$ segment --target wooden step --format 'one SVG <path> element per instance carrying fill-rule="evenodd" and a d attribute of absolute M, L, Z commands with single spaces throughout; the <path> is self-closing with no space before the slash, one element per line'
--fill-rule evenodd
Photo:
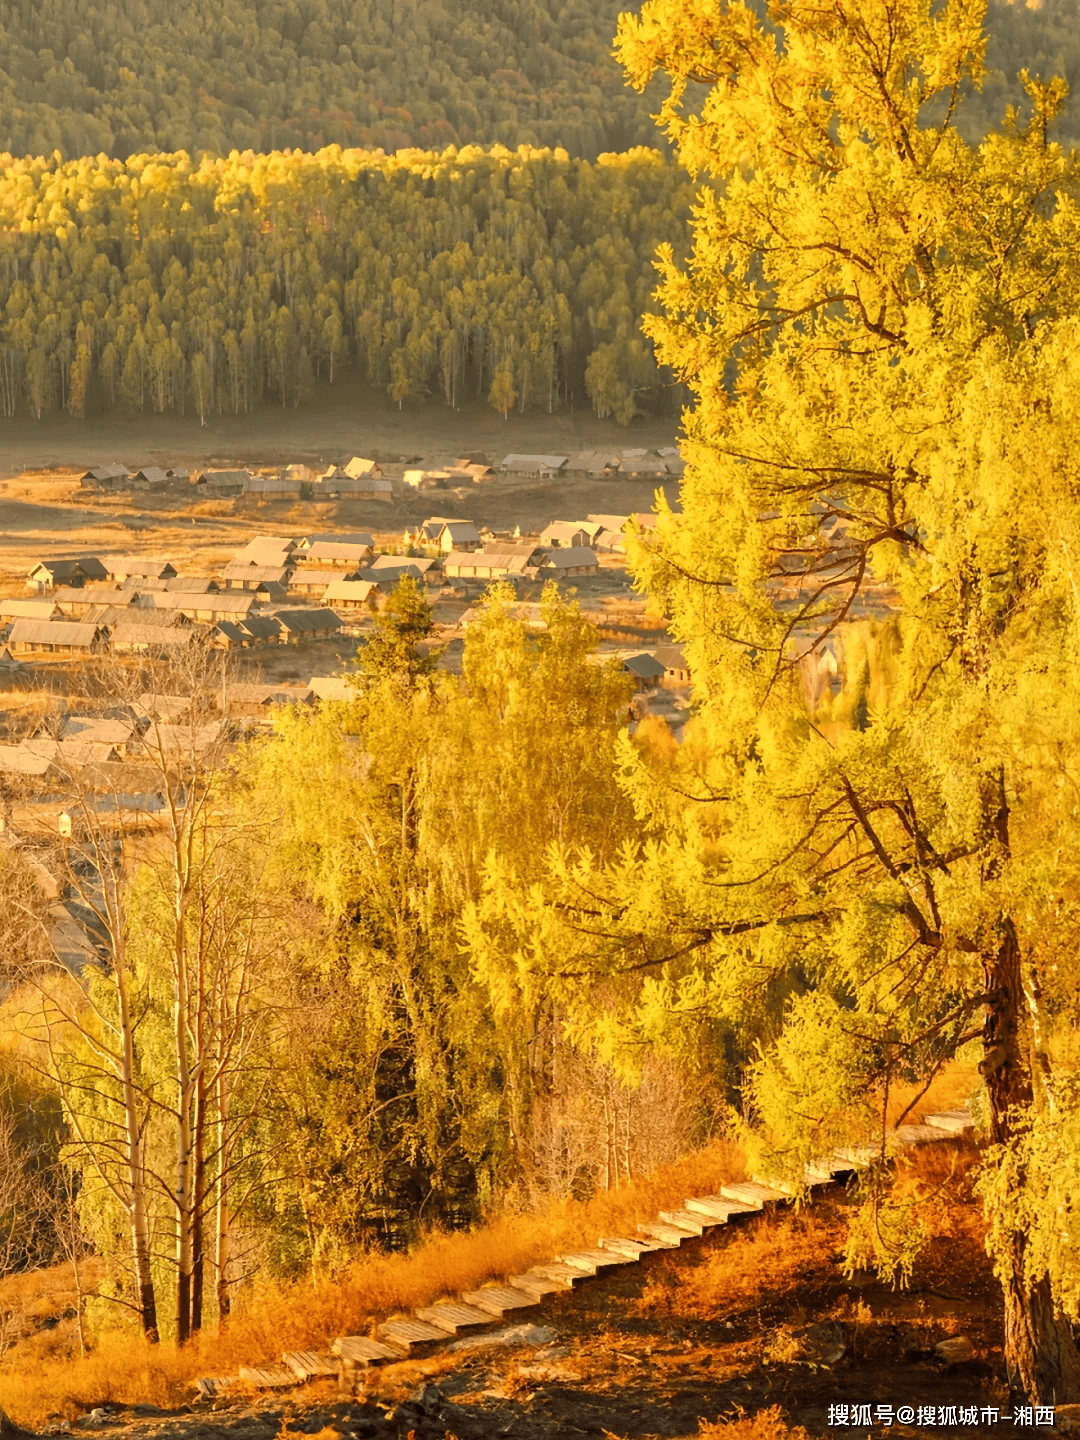
<path fill-rule="evenodd" d="M 959 1134 L 974 1127 L 974 1121 L 969 1110 L 965 1109 L 954 1110 L 924 1115 L 924 1124 L 947 1131 L 952 1134 Z"/>
<path fill-rule="evenodd" d="M 352 1366 L 367 1366 L 399 1361 L 401 1357 L 400 1352 L 379 1341 L 363 1336 L 344 1336 L 335 1338 L 331 1344 L 331 1350 L 344 1364 Z"/>
<path fill-rule="evenodd" d="M 531 1272 L 542 1278 L 562 1282 L 564 1288 L 570 1288 L 575 1284 L 587 1278 L 589 1272 L 562 1262 L 553 1262 L 532 1267 Z"/>
<path fill-rule="evenodd" d="M 599 1242 L 599 1248 L 612 1251 L 637 1261 L 644 1255 L 677 1247 L 668 1242 L 640 1238 L 634 1239 L 614 1237 L 602 1237 Z"/>
<path fill-rule="evenodd" d="M 337 1376 L 340 1368 L 339 1361 L 332 1352 L 313 1352 L 299 1351 L 282 1353 L 282 1363 L 302 1382 L 324 1376 Z"/>
<path fill-rule="evenodd" d="M 468 1304 L 445 1302 L 419 1309 L 415 1312 L 417 1319 L 428 1323 L 453 1334 L 486 1327 L 494 1323 L 494 1317 L 488 1312 Z"/>
<path fill-rule="evenodd" d="M 689 1231 L 657 1221 L 639 1225 L 639 1231 L 645 1236 L 663 1241 L 673 1247 L 682 1244 L 685 1240 L 697 1238 L 697 1232 Z"/>
<path fill-rule="evenodd" d="M 538 1302 L 549 1295 L 565 1292 L 569 1287 L 565 1282 L 553 1280 L 545 1275 L 541 1275 L 535 1269 L 523 1274 L 509 1277 L 509 1284 L 511 1288 L 519 1290 L 534 1297 Z"/>
<path fill-rule="evenodd" d="M 909 1125 L 905 1124 L 890 1132 L 892 1137 L 899 1143 L 906 1146 L 946 1141 L 952 1137 L 949 1132 L 939 1127 L 927 1124 L 919 1125 L 913 1124 Z"/>
<path fill-rule="evenodd" d="M 194 1382 L 201 1398 L 216 1398 L 233 1392 L 239 1383 L 239 1376 L 235 1375 L 224 1377 L 200 1377 Z"/>
<path fill-rule="evenodd" d="M 845 1168 L 852 1170 L 864 1169 L 871 1165 L 879 1158 L 880 1152 L 877 1147 L 866 1145 L 838 1146 L 829 1161 L 835 1160 L 841 1171 Z"/>
<path fill-rule="evenodd" d="M 407 1354 L 420 1353 L 431 1347 L 445 1343 L 452 1338 L 452 1333 L 427 1321 L 399 1319 L 386 1322 L 378 1327 L 378 1334 L 390 1344 Z"/>
<path fill-rule="evenodd" d="M 589 1275 L 594 1275 L 603 1270 L 631 1263 L 631 1258 L 606 1249 L 571 1252 L 557 1256 L 558 1262 L 580 1270 Z"/>
<path fill-rule="evenodd" d="M 767 1203 L 777 1202 L 789 1198 L 782 1192 L 753 1181 L 722 1185 L 721 1192 L 724 1197 L 761 1208 Z"/>
<path fill-rule="evenodd" d="M 756 1212 L 758 1207 L 737 1202 L 720 1195 L 708 1195 L 699 1197 L 689 1197 L 685 1202 L 685 1209 L 691 1213 L 714 1217 L 722 1223 L 726 1223 L 731 1216 Z"/>
<path fill-rule="evenodd" d="M 463 1302 L 486 1312 L 492 1317 L 501 1318 L 528 1310 L 535 1310 L 539 1304 L 539 1300 L 536 1296 L 515 1288 L 504 1286 L 485 1286 L 478 1290 L 468 1292 L 462 1296 Z"/>
<path fill-rule="evenodd" d="M 706 1229 L 725 1223 L 721 1217 L 693 1212 L 684 1208 L 672 1211 L 661 1211 L 659 1217 L 662 1222 L 700 1235 L 704 1233 Z"/>
<path fill-rule="evenodd" d="M 297 1384 L 297 1378 L 293 1371 L 282 1365 L 267 1365 L 256 1367 L 240 1366 L 239 1377 L 241 1382 L 261 1389 L 293 1387 Z"/>
<path fill-rule="evenodd" d="M 812 1189 L 828 1184 L 834 1183 L 834 1172 L 823 1168 L 807 1165 L 803 1171 L 803 1187 Z M 773 1176 L 763 1176 L 755 1174 L 752 1178 L 753 1183 L 779 1191 L 788 1196 L 794 1196 L 799 1188 L 791 1181 Z"/>

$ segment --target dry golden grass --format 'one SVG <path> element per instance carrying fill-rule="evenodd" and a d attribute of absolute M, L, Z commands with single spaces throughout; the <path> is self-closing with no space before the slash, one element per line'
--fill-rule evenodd
<path fill-rule="evenodd" d="M 904 1111 L 912 1101 L 917 1101 L 904 1122 L 911 1124 L 926 1114 L 961 1108 L 967 1103 L 976 1087 L 979 1078 L 976 1063 L 953 1060 L 943 1066 L 924 1094 L 916 1100 L 922 1087 L 914 1084 L 894 1084 L 890 1089 L 887 1116 L 889 1125 L 895 1125 Z"/>
<path fill-rule="evenodd" d="M 222 1334 L 204 1333 L 182 1348 L 169 1344 L 149 1348 L 138 1336 L 108 1335 L 86 1359 L 36 1358 L 31 1365 L 16 1350 L 0 1374 L 0 1404 L 18 1424 L 34 1427 L 55 1413 L 71 1419 L 94 1404 L 144 1402 L 168 1405 L 190 1398 L 192 1381 L 201 1374 L 220 1374 L 280 1356 L 283 1349 L 323 1348 L 333 1335 L 369 1332 L 377 1320 L 524 1270 L 564 1249 L 594 1243 L 601 1234 L 633 1233 L 637 1223 L 683 1201 L 687 1194 L 710 1192 L 743 1174 L 742 1158 L 736 1148 L 721 1142 L 619 1190 L 598 1195 L 588 1202 L 560 1201 L 539 1214 L 505 1214 L 469 1234 L 433 1234 L 410 1255 L 366 1255 L 358 1258 L 344 1278 L 333 1284 L 256 1285 L 245 1297 Z"/>
<path fill-rule="evenodd" d="M 809 1210 L 796 1215 L 785 1212 L 775 1217 L 764 1216 L 729 1237 L 729 1243 L 711 1250 L 700 1263 L 690 1268 L 667 1256 L 652 1258 L 650 1276 L 639 1301 L 643 1313 L 670 1313 L 674 1307 L 685 1318 L 713 1320 L 757 1303 L 764 1297 L 792 1296 L 807 1285 L 807 1277 L 827 1263 L 843 1242 L 843 1225 L 836 1215 Z"/>
<path fill-rule="evenodd" d="M 699 1433 L 703 1440 L 810 1440 L 804 1427 L 790 1425 L 784 1418 L 780 1407 L 773 1406 L 752 1416 L 740 1414 L 730 1420 L 719 1420 L 713 1423 L 702 1422 Z"/>

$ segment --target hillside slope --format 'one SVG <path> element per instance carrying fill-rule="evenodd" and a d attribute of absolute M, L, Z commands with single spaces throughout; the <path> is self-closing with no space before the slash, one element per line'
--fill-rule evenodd
<path fill-rule="evenodd" d="M 0 149 L 16 154 L 108 155 L 118 159 L 142 151 L 314 150 L 332 143 L 365 148 L 442 147 L 473 142 L 562 146 L 573 155 L 593 158 L 602 151 L 656 143 L 650 101 L 627 90 L 610 52 L 620 0 L 332 0 L 192 0 L 179 6 L 146 0 L 21 0 L 0 5 Z"/>
<path fill-rule="evenodd" d="M 0 152 L 125 157 L 138 152 L 316 149 L 329 144 L 367 148 L 440 148 L 467 143 L 558 146 L 581 158 L 659 141 L 651 117 L 661 90 L 639 97 L 626 88 L 610 49 L 623 0 L 343 0 L 192 0 L 179 6 L 146 0 L 4 0 L 0 8 Z M 1078 0 L 1047 0 L 1039 9 L 990 0 L 987 85 L 966 109 L 965 130 L 976 133 L 999 121 L 1020 67 L 1076 80 L 1080 65 Z M 1061 138 L 1075 138 L 1080 128 L 1070 114 Z"/>

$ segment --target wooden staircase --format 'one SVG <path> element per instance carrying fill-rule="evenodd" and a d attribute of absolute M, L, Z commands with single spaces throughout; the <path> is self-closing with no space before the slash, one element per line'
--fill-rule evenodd
<path fill-rule="evenodd" d="M 637 1237 L 601 1237 L 596 1248 L 566 1252 L 519 1275 L 419 1309 L 412 1317 L 395 1317 L 378 1326 L 378 1336 L 340 1336 L 331 1340 L 329 1350 L 284 1352 L 280 1361 L 242 1368 L 235 1377 L 201 1377 L 195 1383 L 201 1397 L 222 1396 L 242 1385 L 262 1389 L 282 1389 L 336 1373 L 343 1388 L 352 1389 L 362 1371 L 437 1350 L 464 1334 L 481 1334 L 537 1312 L 549 1295 L 566 1293 L 588 1280 L 640 1262 L 650 1254 L 675 1249 L 736 1218 L 792 1201 L 795 1186 L 757 1175 L 748 1181 L 722 1185 L 718 1194 L 688 1197 L 681 1208 L 661 1212 L 656 1219 L 639 1225 Z M 902 1125 L 886 1137 L 886 1154 L 894 1154 L 898 1149 L 956 1138 L 974 1125 L 968 1109 L 925 1115 L 921 1125 Z M 864 1145 L 839 1148 L 828 1160 L 805 1168 L 804 1185 L 813 1190 L 872 1163 L 881 1153 Z"/>

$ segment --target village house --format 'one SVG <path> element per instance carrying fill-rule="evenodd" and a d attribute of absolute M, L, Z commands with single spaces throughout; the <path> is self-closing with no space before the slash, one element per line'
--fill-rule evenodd
<path fill-rule="evenodd" d="M 539 543 L 544 549 L 561 548 L 577 548 L 591 546 L 592 536 L 589 532 L 592 527 L 568 521 L 552 521 L 540 534 Z"/>
<path fill-rule="evenodd" d="M 230 651 L 246 648 L 251 648 L 256 643 L 250 635 L 237 623 L 229 621 L 219 621 L 214 625 L 209 633 L 209 644 L 216 649 Z"/>
<path fill-rule="evenodd" d="M 79 558 L 42 561 L 33 567 L 27 578 L 27 588 L 41 594 L 49 593 L 58 586 L 81 587 L 88 581 L 104 581 L 108 579 L 107 571 L 98 557 L 81 557 Z"/>
<path fill-rule="evenodd" d="M 166 581 L 177 576 L 177 572 L 174 566 L 160 557 L 144 557 L 125 555 L 108 555 L 101 558 L 108 579 L 121 583 L 133 578 L 139 580 L 149 579 Z"/>
<path fill-rule="evenodd" d="M 52 599 L 68 617 L 79 619 L 96 606 L 108 605 L 117 608 L 123 608 L 139 602 L 139 593 L 134 590 L 123 590 L 106 586 L 93 585 L 82 587 L 59 586 L 53 593 Z M 47 603 L 34 601 L 29 603 Z"/>
<path fill-rule="evenodd" d="M 262 584 L 269 581 L 283 587 L 287 587 L 291 570 L 290 566 L 260 566 L 234 561 L 223 568 L 222 579 L 226 591 L 255 591 Z"/>
<path fill-rule="evenodd" d="M 314 597 L 321 598 L 328 584 L 344 578 L 352 579 L 356 578 L 354 574 L 343 575 L 339 572 L 328 572 L 327 567 L 302 567 L 288 575 L 287 593 L 291 596 Z"/>
<path fill-rule="evenodd" d="M 116 751 L 118 758 L 126 758 L 129 748 L 138 745 L 138 730 L 133 720 L 114 716 L 86 716 L 70 714 L 64 717 L 59 727 L 58 738 L 62 741 L 78 740 L 109 746 Z"/>
<path fill-rule="evenodd" d="M 326 586 L 322 599 L 325 606 L 343 610 L 374 609 L 380 586 L 371 580 L 343 578 L 333 580 Z"/>
<path fill-rule="evenodd" d="M 116 747 L 106 742 L 89 740 L 79 737 L 60 739 L 47 736 L 39 736 L 22 741 L 23 749 L 53 761 L 63 770 L 68 771 L 75 767 L 118 760 L 120 756 Z"/>
<path fill-rule="evenodd" d="M 135 653 L 161 657 L 173 655 L 201 643 L 205 633 L 200 627 L 179 625 L 166 626 L 141 623 L 137 620 L 125 618 L 113 630 L 110 637 L 110 649 L 116 653 Z"/>
<path fill-rule="evenodd" d="M 375 557 L 371 564 L 358 574 L 358 578 L 370 579 L 383 585 L 388 577 L 395 583 L 405 575 L 429 584 L 441 584 L 443 579 L 441 557 L 412 556 L 383 554 Z"/>
<path fill-rule="evenodd" d="M 473 522 L 460 520 L 433 520 L 426 523 L 421 529 L 424 534 L 424 540 L 420 543 L 431 544 L 446 555 L 452 551 L 467 552 L 479 550 L 483 542 L 479 531 Z M 435 533 L 428 538 L 432 529 Z"/>
<path fill-rule="evenodd" d="M 152 597 L 156 609 L 179 611 L 193 620 L 212 623 L 222 619 L 235 620 L 245 618 L 256 602 L 256 597 L 248 593 L 193 594 L 185 592 L 155 592 Z"/>
<path fill-rule="evenodd" d="M 239 630 L 249 644 L 254 645 L 281 643 L 283 637 L 281 625 L 274 614 L 260 614 L 251 612 L 237 623 Z"/>
<path fill-rule="evenodd" d="M 276 536 L 256 535 L 234 555 L 232 563 L 240 562 L 261 566 L 286 566 L 290 564 L 292 555 L 299 547 L 299 542 L 294 539 Z"/>
<path fill-rule="evenodd" d="M 129 483 L 131 488 L 135 490 L 143 489 L 150 490 L 157 490 L 162 489 L 167 485 L 169 477 L 163 469 L 154 465 L 148 465 L 137 470 L 131 475 Z"/>
<path fill-rule="evenodd" d="M 93 467 L 82 474 L 78 483 L 84 488 L 95 491 L 102 492 L 126 488 L 129 479 L 127 467 L 116 463 L 111 463 Z"/>
<path fill-rule="evenodd" d="M 617 478 L 620 462 L 619 457 L 607 452 L 595 451 L 574 452 L 567 458 L 563 471 L 565 475 L 586 476 L 597 478 Z"/>
<path fill-rule="evenodd" d="M 177 575 L 165 581 L 161 587 L 167 591 L 178 591 L 193 594 L 200 594 L 217 593 L 221 587 L 213 577 L 202 577 Z"/>
<path fill-rule="evenodd" d="M 373 549 L 370 544 L 345 541 L 336 539 L 328 540 L 318 539 L 308 546 L 303 553 L 305 567 L 323 566 L 334 569 L 355 570 L 367 566 L 373 559 Z"/>
<path fill-rule="evenodd" d="M 664 665 L 648 652 L 640 652 L 619 657 L 622 670 L 633 677 L 638 691 L 650 690 L 656 688 L 664 677 Z"/>
<path fill-rule="evenodd" d="M 238 717 L 245 716 L 254 717 L 264 722 L 269 722 L 269 712 L 272 707 L 285 704 L 310 703 L 310 693 L 307 688 L 282 684 L 276 685 L 263 682 L 234 682 L 227 686 L 225 694 L 225 714 Z"/>
<path fill-rule="evenodd" d="M 146 604 L 136 604 L 128 606 L 102 604 L 89 607 L 81 617 L 83 623 L 94 624 L 107 628 L 111 634 L 119 624 L 132 623 L 160 628 L 190 627 L 193 621 L 178 611 L 163 611 Z"/>
<path fill-rule="evenodd" d="M 252 495 L 260 497 L 278 499 L 291 498 L 300 499 L 302 492 L 302 481 L 275 477 L 249 476 L 244 485 L 243 490 L 244 495 Z"/>
<path fill-rule="evenodd" d="M 200 474 L 195 483 L 197 487 L 209 494 L 222 497 L 242 494 L 250 477 L 249 471 L 245 469 L 237 470 L 205 471 Z"/>
<path fill-rule="evenodd" d="M 539 567 L 541 577 L 558 579 L 568 576 L 584 576 L 597 574 L 599 567 L 596 551 L 587 546 L 576 546 L 568 548 L 555 548 L 548 552 Z"/>
<path fill-rule="evenodd" d="M 682 647 L 677 645 L 658 646 L 653 652 L 656 660 L 663 665 L 665 674 L 665 684 L 675 686 L 688 685 L 691 679 L 689 667 Z"/>
<path fill-rule="evenodd" d="M 619 473 L 621 477 L 660 480 L 665 479 L 668 474 L 665 463 L 661 458 L 643 449 L 625 449 L 621 451 Z"/>
<path fill-rule="evenodd" d="M 109 632 L 101 626 L 74 621 L 15 619 L 8 638 L 9 648 L 16 653 L 41 653 L 61 655 L 85 656 L 103 651 L 108 646 Z"/>
<path fill-rule="evenodd" d="M 341 630 L 342 622 L 333 610 L 326 608 L 278 611 L 274 615 L 281 627 L 282 643 L 295 645 L 307 640 L 333 637 Z"/>
<path fill-rule="evenodd" d="M 0 744 L 0 773 L 43 781 L 58 779 L 59 772 L 52 758 L 29 751 L 21 744 Z"/>
<path fill-rule="evenodd" d="M 324 701 L 350 701 L 356 698 L 357 691 L 347 676 L 341 675 L 333 676 L 312 676 L 309 682 L 309 691 L 314 699 Z"/>
<path fill-rule="evenodd" d="M 382 468 L 375 460 L 362 457 L 353 456 L 343 465 L 338 467 L 349 479 L 359 479 L 363 477 L 383 478 L 384 473 Z"/>
<path fill-rule="evenodd" d="M 65 618 L 65 611 L 56 597 L 38 599 L 28 598 L 0 600 L 0 620 L 7 621 L 18 619 L 48 620 Z"/>
<path fill-rule="evenodd" d="M 510 576 L 536 578 L 545 554 L 535 543 L 494 542 L 484 545 L 481 550 L 469 552 L 452 552 L 446 556 L 443 565 L 445 575 L 449 578 L 467 578 L 487 580 Z"/>
<path fill-rule="evenodd" d="M 511 453 L 504 457 L 497 468 L 504 473 L 521 475 L 540 478 L 551 478 L 564 470 L 568 456 Z"/>
<path fill-rule="evenodd" d="M 349 544 L 366 547 L 374 551 L 375 543 L 373 536 L 366 532 L 326 532 L 310 534 L 302 537 L 295 544 L 300 555 L 301 564 L 304 551 L 309 551 L 312 545 L 322 542 Z"/>

